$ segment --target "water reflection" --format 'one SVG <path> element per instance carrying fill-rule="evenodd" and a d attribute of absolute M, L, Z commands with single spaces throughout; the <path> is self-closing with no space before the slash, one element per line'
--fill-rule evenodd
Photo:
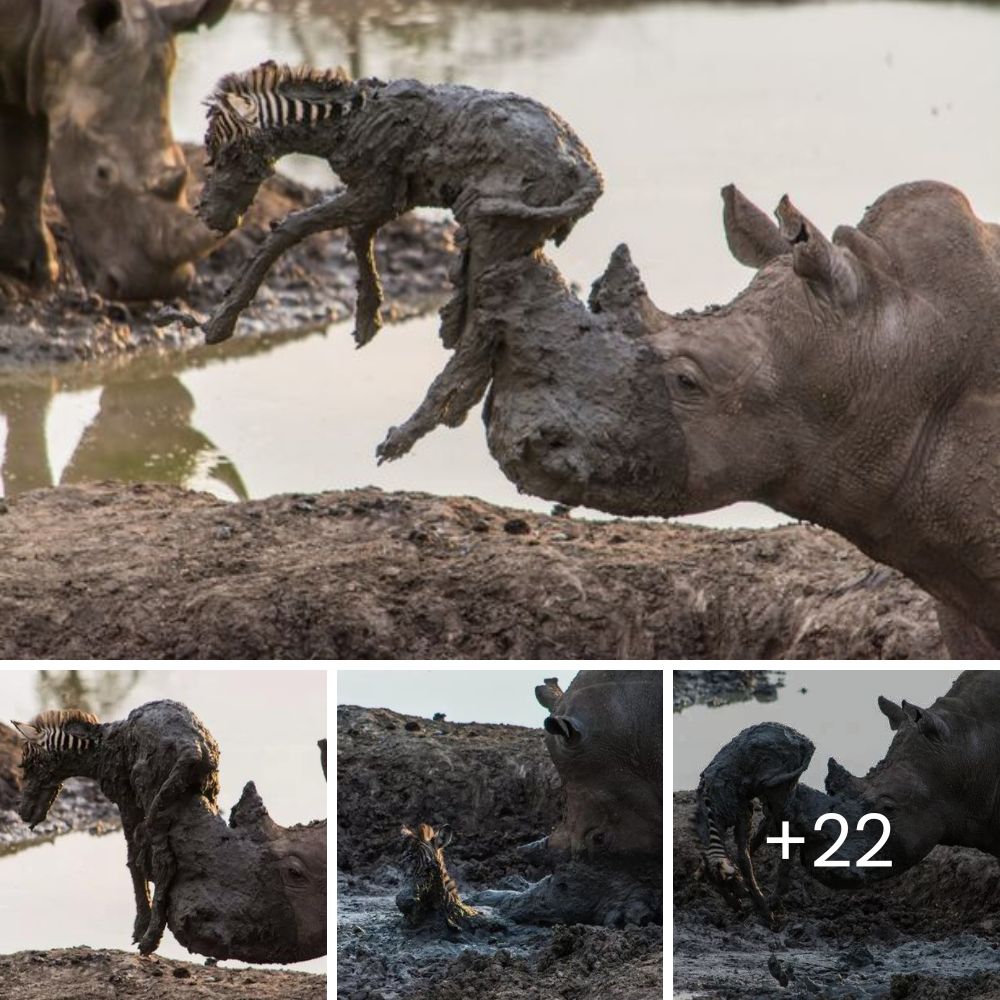
<path fill-rule="evenodd" d="M 344 64 L 354 78 L 386 71 L 370 58 L 369 48 L 374 46 L 380 54 L 386 45 L 418 59 L 446 52 L 450 65 L 440 80 L 457 81 L 482 63 L 484 57 L 497 65 L 522 57 L 569 50 L 588 37 L 591 28 L 583 18 L 571 16 L 649 6 L 651 2 L 615 2 L 611 0 L 565 0 L 466 2 L 422 0 L 246 0 L 239 8 L 263 15 L 286 30 L 301 62 L 322 66 L 331 63 L 331 52 L 339 53 L 335 61 Z M 503 32 L 487 30 L 488 35 L 474 38 L 477 44 L 471 45 L 467 28 L 481 13 L 506 12 L 552 13 L 552 17 L 543 19 L 543 31 L 533 24 L 531 30 L 519 30 L 515 21 L 507 21 Z"/>
<path fill-rule="evenodd" d="M 58 393 L 101 386 L 98 411 L 84 429 L 57 481 L 61 485 L 113 480 L 125 482 L 151 482 L 207 488 L 228 498 L 249 499 L 249 491 L 235 463 L 218 449 L 209 436 L 193 425 L 196 398 L 180 379 L 180 371 L 231 358 L 267 353 L 279 345 L 311 335 L 311 331 L 272 334 L 261 339 L 236 341 L 223 353 L 196 350 L 185 355 L 145 357 L 131 362 L 115 359 L 106 364 L 77 369 L 69 367 L 54 372 L 20 373 L 0 377 L 0 417 L 6 425 L 6 438 L 0 468 L 0 495 L 12 497 L 31 490 L 55 485 L 46 427 L 53 401 Z"/>
<path fill-rule="evenodd" d="M 38 710 L 76 708 L 93 713 L 102 719 L 113 717 L 114 711 L 127 697 L 137 685 L 142 671 L 133 670 L 82 671 L 78 670 L 38 670 L 36 685 Z"/>

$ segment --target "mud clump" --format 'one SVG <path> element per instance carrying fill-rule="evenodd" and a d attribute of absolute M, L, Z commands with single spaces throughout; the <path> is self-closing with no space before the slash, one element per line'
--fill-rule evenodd
<path fill-rule="evenodd" d="M 76 947 L 43 951 L 26 951 L 0 956 L 0 981 L 3 985 L 3 995 L 28 1000 L 108 1000 L 113 997 L 128 997 L 132 1000 L 180 1000 L 184 998 L 210 996 L 219 1000 L 326 1000 L 326 975 L 258 969 L 233 969 L 192 964 L 158 957 L 145 957 L 113 950 Z"/>
<path fill-rule="evenodd" d="M 203 346 L 202 330 L 184 317 L 206 318 L 270 232 L 272 223 L 328 197 L 330 192 L 308 188 L 279 173 L 266 181 L 240 229 L 206 257 L 196 262 L 195 282 L 183 296 L 168 302 L 128 303 L 107 300 L 87 290 L 79 278 L 70 249 L 70 234 L 49 187 L 44 216 L 55 238 L 61 277 L 52 289 L 36 292 L 0 275 L 0 369 L 111 357 L 144 349 L 164 352 Z M 357 267 L 345 233 L 335 232 L 312 236 L 286 255 L 270 272 L 256 300 L 246 309 L 243 333 L 256 335 L 320 329 L 328 323 L 346 318 L 354 312 Z M 386 261 L 382 272 L 387 300 L 386 319 L 392 321 L 420 314 L 437 307 L 452 288 L 446 272 L 453 254 L 453 225 L 407 216 L 381 229 L 375 254 Z M 189 191 L 192 203 L 196 205 L 204 179 L 204 151 L 200 146 L 184 145 L 190 174 Z"/>
<path fill-rule="evenodd" d="M 831 533 L 794 525 L 763 531 L 724 531 L 650 522 L 592 522 L 513 511 L 476 500 L 364 489 L 234 503 L 168 486 L 101 484 L 34 491 L 9 500 L 0 531 L 0 657 L 408 658 L 850 658 L 939 657 L 943 652 L 931 598 L 901 577 L 879 588 L 842 589 L 872 565 L 849 544 Z M 531 525 L 530 535 L 509 535 L 502 527 L 515 515 Z"/>

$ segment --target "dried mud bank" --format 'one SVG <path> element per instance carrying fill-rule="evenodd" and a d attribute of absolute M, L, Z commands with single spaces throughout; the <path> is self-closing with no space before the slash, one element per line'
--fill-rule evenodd
<path fill-rule="evenodd" d="M 132 1000 L 175 1000 L 210 997 L 214 1000 L 326 1000 L 326 976 L 293 972 L 256 969 L 233 969 L 176 961 L 154 955 L 145 957 L 114 950 L 75 947 L 42 951 L 27 951 L 0 956 L 0 995 L 26 1000 L 118 1000 L 126 997 Z"/>
<path fill-rule="evenodd" d="M 887 573 L 876 587 L 854 586 L 872 564 L 838 536 L 799 525 L 761 531 L 725 531 L 641 522 L 588 522 L 497 507 L 478 500 L 364 489 L 309 495 L 288 495 L 235 504 L 169 486 L 100 484 L 34 491 L 5 502 L 0 525 L 0 657 L 603 658 L 810 657 L 940 657 L 943 651 L 930 598 L 904 579 Z"/>
<path fill-rule="evenodd" d="M 71 832 L 86 832 L 101 834 L 120 829 L 121 821 L 117 807 L 104 796 L 95 780 L 84 778 L 72 778 L 65 782 L 46 819 L 32 830 L 21 820 L 16 811 L 20 794 L 20 779 L 21 741 L 13 729 L 0 723 L 0 855 L 11 853 L 35 844 L 50 842 L 57 836 Z"/>
<path fill-rule="evenodd" d="M 735 916 L 709 886 L 695 877 L 700 852 L 692 827 L 694 792 L 685 791 L 674 794 L 674 996 L 700 1000 L 767 1000 L 778 997 L 801 1000 L 993 1000 L 1000 995 L 1000 914 L 996 903 L 1000 882 L 1000 861 L 973 849 L 938 847 L 918 866 L 884 883 L 853 892 L 831 890 L 808 878 L 801 866 L 795 865 L 781 925 L 775 934 L 767 930 L 751 915 Z M 764 847 L 753 862 L 759 882 L 769 890 L 776 884 L 775 850 Z"/>
<path fill-rule="evenodd" d="M 182 313 L 204 319 L 221 302 L 223 295 L 268 233 L 272 222 L 329 196 L 329 192 L 310 189 L 278 173 L 263 185 L 241 228 L 212 253 L 196 263 L 196 280 L 184 297 L 167 302 L 125 303 L 106 300 L 84 289 L 71 256 L 69 232 L 49 190 L 44 214 L 55 237 L 62 276 L 52 289 L 38 293 L 0 276 L 0 370 L 128 355 L 139 350 L 170 351 L 201 346 L 205 341 L 201 330 L 182 321 Z M 356 264 L 343 231 L 315 235 L 284 256 L 273 268 L 256 299 L 244 314 L 238 335 L 253 336 L 315 330 L 354 313 Z M 438 306 L 452 289 L 446 272 L 453 253 L 452 224 L 432 222 L 411 215 L 381 229 L 375 247 L 387 299 L 383 313 L 387 322 L 420 314 Z M 204 150 L 195 146 L 185 146 L 191 177 L 189 192 L 192 204 L 197 204 L 204 177 Z"/>
<path fill-rule="evenodd" d="M 662 996 L 662 927 L 615 929 L 578 926 L 547 928 L 523 926 L 452 936 L 404 928 L 393 898 L 403 882 L 398 867 L 399 826 L 404 823 L 451 824 L 456 838 L 447 850 L 448 867 L 464 897 L 479 889 L 497 887 L 506 876 L 536 879 L 545 873 L 528 865 L 515 849 L 552 829 L 564 806 L 557 775 L 544 746 L 543 730 L 514 726 L 448 723 L 447 719 L 430 720 L 380 709 L 339 706 L 338 711 L 338 996 L 344 1000 L 457 1000 L 486 995 L 504 1000 L 591 1000 L 659 1000 Z M 525 674 L 526 690 L 543 677 Z"/>

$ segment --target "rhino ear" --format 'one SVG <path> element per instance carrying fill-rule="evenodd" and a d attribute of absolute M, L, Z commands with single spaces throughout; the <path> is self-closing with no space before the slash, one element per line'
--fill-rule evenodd
<path fill-rule="evenodd" d="M 732 183 L 721 190 L 724 205 L 723 210 L 723 222 L 727 243 L 736 260 L 749 267 L 760 268 L 775 258 L 792 252 L 791 246 L 783 237 L 778 228 L 765 213 L 746 198 Z"/>
<path fill-rule="evenodd" d="M 878 696 L 878 706 L 880 710 L 889 720 L 890 726 L 893 731 L 897 730 L 907 717 L 905 713 L 901 707 L 883 696 Z"/>
<path fill-rule="evenodd" d="M 812 287 L 836 305 L 849 306 L 857 302 L 862 285 L 857 264 L 852 254 L 831 242 L 803 215 L 794 206 L 786 194 L 781 200 L 776 210 L 781 235 L 792 245 L 793 268 L 796 274 L 808 281 Z"/>
<path fill-rule="evenodd" d="M 950 735 L 950 729 L 942 717 L 932 711 L 920 709 L 904 700 L 902 704 L 903 711 L 917 726 L 918 731 L 928 739 L 937 740 L 947 740 Z"/>
<path fill-rule="evenodd" d="M 166 25 L 176 33 L 196 30 L 201 26 L 212 27 L 224 16 L 231 4 L 231 0 L 176 0 L 171 4 L 158 8 L 158 12 Z"/>
<path fill-rule="evenodd" d="M 571 744 L 578 742 L 581 736 L 581 730 L 576 720 L 565 716 L 550 716 L 544 720 L 544 728 L 551 734 L 563 739 L 566 743 Z"/>
<path fill-rule="evenodd" d="M 558 685 L 558 678 L 553 677 L 545 679 L 543 684 L 535 687 L 535 692 L 536 698 L 541 705 L 551 712 L 558 700 L 562 697 L 563 693 Z"/>

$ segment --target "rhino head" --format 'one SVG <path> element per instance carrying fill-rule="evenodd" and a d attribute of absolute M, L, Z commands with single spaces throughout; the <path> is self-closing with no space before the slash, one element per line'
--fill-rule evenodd
<path fill-rule="evenodd" d="M 862 832 L 856 828 L 863 817 L 873 813 L 886 817 L 890 835 L 872 859 L 892 861 L 891 867 L 810 870 L 814 876 L 830 884 L 839 885 L 895 876 L 920 862 L 938 843 L 974 847 L 1000 856 L 1000 829 L 994 815 L 998 794 L 996 751 L 1000 713 L 1000 683 L 992 671 L 967 671 L 960 676 L 947 694 L 925 710 L 904 700 L 899 705 L 881 696 L 877 704 L 895 734 L 883 759 L 863 777 L 853 776 L 832 757 L 829 762 L 825 794 L 801 787 L 797 792 L 793 810 L 798 834 L 809 837 L 805 854 L 810 863 L 830 846 L 838 830 L 832 823 L 820 834 L 811 829 L 822 813 L 839 812 L 848 820 L 849 834 L 833 857 L 856 861 L 874 849 L 884 832 L 880 822 L 870 822 Z"/>
<path fill-rule="evenodd" d="M 177 818 L 170 840 L 178 861 L 176 881 L 171 885 L 168 923 L 177 940 L 191 951 L 221 959 L 234 958 L 249 962 L 298 962 L 326 954 L 326 820 L 288 827 L 279 826 L 269 815 L 253 782 L 248 782 L 230 816 L 229 826 L 199 799 Z"/>
<path fill-rule="evenodd" d="M 548 850 L 571 858 L 660 857 L 662 850 L 662 674 L 654 671 L 580 671 L 564 694 L 553 677 L 535 690 L 538 700 L 551 712 L 544 722 L 547 748 L 561 778 L 567 798 L 565 819 L 548 838 Z"/>
<path fill-rule="evenodd" d="M 491 390 L 484 413 L 490 452 L 518 488 L 547 499 L 627 515 L 673 516 L 710 510 L 739 500 L 756 501 L 839 532 L 877 560 L 889 562 L 982 626 L 1000 630 L 995 535 L 960 526 L 990 523 L 1000 467 L 990 400 L 996 399 L 995 318 L 1000 312 L 1000 228 L 977 219 L 962 193 L 942 183 L 920 182 L 894 188 L 875 201 L 857 227 L 840 226 L 829 239 L 785 197 L 777 208 L 777 225 L 731 187 L 724 191 L 724 217 L 730 245 L 741 261 L 758 269 L 748 287 L 726 306 L 672 315 L 654 306 L 625 247 L 619 247 L 591 293 L 589 310 L 572 294 L 550 262 L 526 257 L 485 271 L 478 291 L 477 322 L 498 343 Z"/>
<path fill-rule="evenodd" d="M 193 278 L 192 261 L 210 249 L 217 239 L 189 210 L 186 195 L 187 170 L 183 153 L 172 137 L 169 119 L 169 82 L 176 61 L 175 34 L 218 22 L 232 0 L 179 0 L 159 6 L 146 0 L 43 0 L 41 17 L 32 44 L 27 90 L 29 112 L 48 118 L 51 174 L 56 195 L 73 235 L 75 253 L 83 278 L 104 296 L 127 299 L 169 298 L 183 290 Z"/>

